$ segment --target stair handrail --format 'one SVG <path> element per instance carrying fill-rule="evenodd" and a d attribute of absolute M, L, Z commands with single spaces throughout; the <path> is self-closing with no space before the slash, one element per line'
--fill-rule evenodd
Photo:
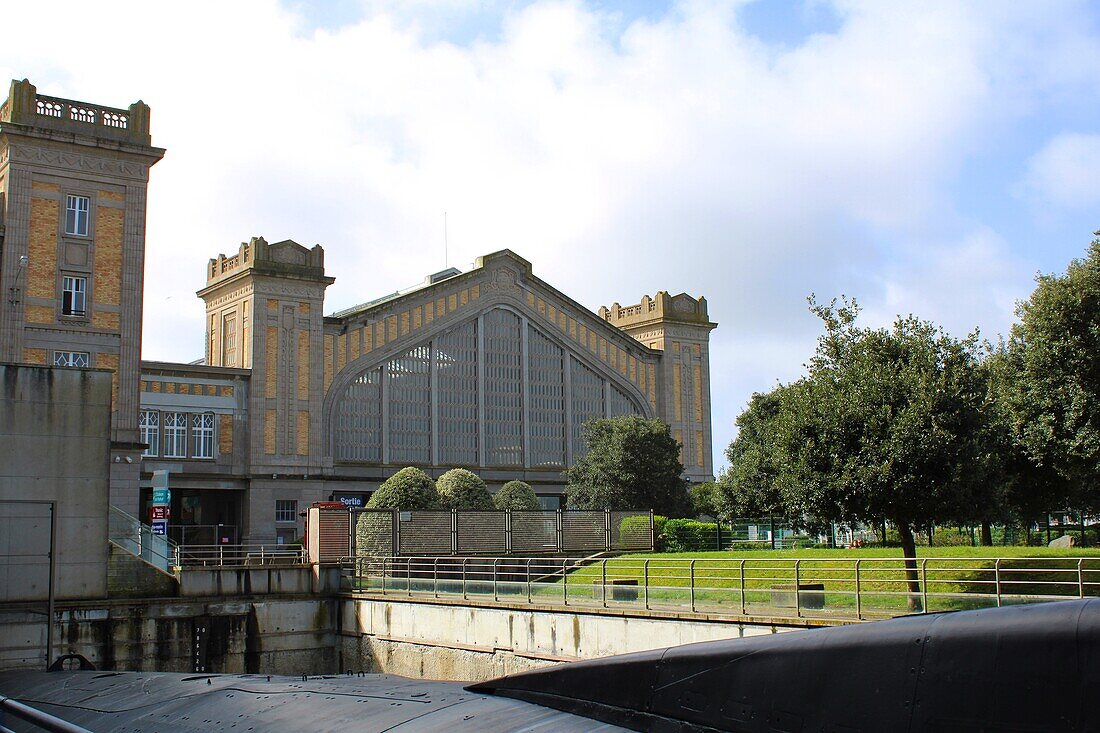
<path fill-rule="evenodd" d="M 110 505 L 109 538 L 111 542 L 133 555 L 147 561 L 165 572 L 171 573 L 174 566 L 178 565 L 178 547 L 167 536 L 154 534 L 151 526 L 145 524 L 136 518 L 115 506 Z"/>

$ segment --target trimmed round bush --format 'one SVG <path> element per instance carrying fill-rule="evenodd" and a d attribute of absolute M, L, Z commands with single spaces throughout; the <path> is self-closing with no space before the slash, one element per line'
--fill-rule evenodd
<path fill-rule="evenodd" d="M 439 478 L 436 486 L 442 503 L 445 508 L 470 511 L 490 511 L 494 509 L 493 499 L 483 480 L 469 470 L 458 468 L 447 471 Z"/>
<path fill-rule="evenodd" d="M 493 497 L 493 503 L 496 509 L 503 511 L 508 510 L 515 511 L 538 510 L 542 508 L 536 495 L 530 485 L 522 481 L 514 480 L 506 483 Z"/>
<path fill-rule="evenodd" d="M 365 508 L 416 510 L 439 509 L 441 503 L 437 487 L 429 476 L 416 467 L 405 467 L 381 484 L 378 490 L 373 493 Z"/>

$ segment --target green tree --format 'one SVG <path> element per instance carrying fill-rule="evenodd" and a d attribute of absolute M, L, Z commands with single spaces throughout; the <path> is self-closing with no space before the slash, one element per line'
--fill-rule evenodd
<path fill-rule="evenodd" d="M 531 486 L 524 481 L 514 480 L 506 483 L 493 497 L 493 503 L 496 509 L 503 511 L 529 511 L 541 509 L 541 505 Z"/>
<path fill-rule="evenodd" d="M 471 471 L 460 468 L 455 468 L 446 472 L 438 479 L 436 486 L 443 508 L 471 511 L 490 511 L 494 509 L 493 499 L 483 480 Z"/>
<path fill-rule="evenodd" d="M 1029 299 L 1018 306 L 1019 321 L 1013 328 L 1008 349 L 1017 371 L 1008 398 L 1014 428 L 1028 457 L 1037 466 L 1051 468 L 1067 481 L 1066 507 L 1088 512 L 1100 510 L 1100 239 L 1093 239 L 1085 258 L 1071 261 L 1064 275 L 1038 275 L 1037 285 Z"/>
<path fill-rule="evenodd" d="M 716 482 L 702 482 L 689 487 L 689 494 L 692 510 L 692 517 L 708 516 L 716 519 L 720 514 L 718 488 Z"/>
<path fill-rule="evenodd" d="M 1024 421 L 1014 405 L 1020 397 L 1021 354 L 1019 349 L 1011 349 L 1003 342 L 990 348 L 982 364 L 987 383 L 993 428 L 991 451 L 997 462 L 991 486 L 994 497 L 985 516 L 981 518 L 981 545 L 992 545 L 991 522 L 1017 520 L 1027 528 L 1052 509 L 1069 506 L 1069 483 L 1054 467 L 1049 460 L 1032 456 L 1024 443 Z"/>
<path fill-rule="evenodd" d="M 826 329 L 808 366 L 807 376 L 791 385 L 776 420 L 783 459 L 777 478 L 784 503 L 793 515 L 829 520 L 889 521 L 899 530 L 911 593 L 918 591 L 914 531 L 935 524 L 969 519 L 987 496 L 989 425 L 985 385 L 978 367 L 977 332 L 962 340 L 954 339 L 932 324 L 912 317 L 898 318 L 891 329 L 859 328 L 855 323 L 859 308 L 853 300 L 819 306 L 811 299 L 811 310 L 823 320 Z M 911 594 L 910 606 L 919 608 L 919 599 Z"/>
<path fill-rule="evenodd" d="M 442 506 L 435 484 L 427 474 L 415 467 L 405 467 L 382 483 L 378 489 L 371 496 L 366 507 L 373 509 L 391 509 L 420 510 L 437 509 Z"/>
<path fill-rule="evenodd" d="M 566 490 L 569 509 L 652 509 L 655 513 L 682 518 L 691 512 L 686 480 L 682 478 L 683 468 L 679 458 L 680 446 L 672 437 L 668 425 L 659 420 L 648 420 L 638 416 L 623 416 L 614 418 L 593 420 L 584 424 L 583 433 L 588 452 L 567 471 L 568 486 Z"/>
<path fill-rule="evenodd" d="M 771 392 L 764 394 L 757 393 L 752 396 L 748 408 L 735 419 L 738 430 L 737 438 L 725 449 L 729 467 L 719 479 L 716 501 L 721 514 L 731 517 L 761 517 L 784 512 L 778 486 L 780 460 L 777 424 L 782 402 L 789 389 L 779 385 Z"/>

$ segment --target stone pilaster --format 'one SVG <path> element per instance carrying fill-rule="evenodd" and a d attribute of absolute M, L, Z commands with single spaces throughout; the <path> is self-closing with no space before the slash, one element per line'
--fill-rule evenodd
<path fill-rule="evenodd" d="M 0 284 L 2 288 L 0 295 L 0 361 L 11 362 L 23 362 L 23 339 L 28 270 L 22 259 L 28 255 L 31 190 L 32 174 L 22 166 L 12 165 L 8 157 L 5 227 L 3 252 L 0 256 Z M 4 155 L 9 154 L 5 142 L 0 141 L 5 146 Z"/>

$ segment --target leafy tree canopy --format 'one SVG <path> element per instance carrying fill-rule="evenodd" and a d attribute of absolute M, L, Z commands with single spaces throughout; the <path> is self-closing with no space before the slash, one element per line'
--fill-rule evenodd
<path fill-rule="evenodd" d="M 703 482 L 690 486 L 689 494 L 692 510 L 692 516 L 697 517 L 706 516 L 717 518 L 720 513 L 718 487 L 715 482 Z"/>
<path fill-rule="evenodd" d="M 438 480 L 436 485 L 443 508 L 471 511 L 490 511 L 494 509 L 493 499 L 483 480 L 471 471 L 460 468 L 454 468 L 444 473 Z"/>
<path fill-rule="evenodd" d="M 372 494 L 366 506 L 370 508 L 420 510 L 440 508 L 441 502 L 434 483 L 429 476 L 416 467 L 406 467 L 396 473 L 381 484 L 378 490 Z"/>
<path fill-rule="evenodd" d="M 1019 322 L 1012 329 L 1009 350 L 1016 372 L 1008 399 L 1014 427 L 1027 454 L 1036 465 L 1056 470 L 1074 489 L 1068 500 L 1078 509 L 1094 511 L 1100 509 L 1100 239 L 1094 239 L 1085 258 L 1072 261 L 1064 275 L 1039 275 L 1032 296 L 1018 307 Z"/>
<path fill-rule="evenodd" d="M 592 420 L 584 424 L 583 433 L 588 452 L 567 471 L 567 494 L 569 507 L 579 509 L 650 509 L 659 514 L 681 517 L 691 513 L 686 480 L 682 478 L 683 468 L 679 458 L 680 446 L 672 437 L 668 426 L 659 420 L 648 420 L 638 416 L 622 416 L 613 418 Z"/>
<path fill-rule="evenodd" d="M 541 506 L 535 493 L 528 483 L 522 481 L 514 480 L 506 483 L 493 497 L 494 507 L 499 510 L 523 511 L 540 510 Z"/>
<path fill-rule="evenodd" d="M 718 482 L 715 501 L 721 515 L 733 517 L 761 517 L 784 512 L 778 488 L 778 476 L 783 457 L 777 453 L 778 444 L 777 421 L 787 388 L 780 386 L 770 393 L 753 395 L 747 409 L 739 415 L 736 421 L 738 429 L 737 438 L 725 449 L 729 466 Z"/>

